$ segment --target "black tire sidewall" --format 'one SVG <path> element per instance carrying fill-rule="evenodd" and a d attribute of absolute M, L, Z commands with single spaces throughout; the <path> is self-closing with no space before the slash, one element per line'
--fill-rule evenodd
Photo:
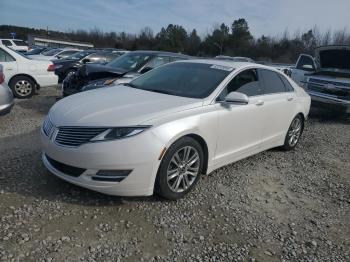
<path fill-rule="evenodd" d="M 180 199 L 181 198 L 188 193 L 194 188 L 198 181 L 203 170 L 204 164 L 204 153 L 202 148 L 200 144 L 194 139 L 190 137 L 183 137 L 178 140 L 172 144 L 166 152 L 159 167 L 156 180 L 155 191 L 161 196 L 167 199 L 172 200 Z M 179 193 L 173 192 L 169 187 L 167 181 L 167 171 L 169 163 L 174 154 L 181 148 L 186 146 L 191 146 L 195 148 L 198 152 L 200 159 L 200 166 L 198 174 L 195 181 L 193 183 L 186 191 Z"/>
<path fill-rule="evenodd" d="M 35 82 L 30 78 L 26 76 L 17 76 L 10 80 L 10 82 L 9 85 L 13 93 L 14 97 L 21 99 L 24 99 L 29 98 L 33 96 L 35 92 Z M 24 80 L 30 83 L 32 87 L 32 89 L 30 93 L 24 96 L 22 95 L 18 95 L 15 89 L 15 86 L 18 81 L 22 81 L 20 80 Z"/>
<path fill-rule="evenodd" d="M 304 130 L 304 122 L 303 118 L 299 115 L 295 116 L 291 122 L 291 123 L 288 129 L 285 139 L 283 147 L 284 150 L 288 151 L 293 149 L 298 145 L 302 134 Z M 290 146 L 289 142 L 288 141 L 289 139 L 288 134 L 291 128 L 291 126 L 293 122 L 296 118 L 299 118 L 301 122 L 301 132 L 297 142 L 294 146 Z"/>

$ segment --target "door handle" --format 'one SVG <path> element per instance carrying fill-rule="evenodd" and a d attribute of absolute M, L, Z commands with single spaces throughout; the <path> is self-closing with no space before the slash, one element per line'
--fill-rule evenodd
<path fill-rule="evenodd" d="M 291 101 L 295 98 L 292 97 L 289 97 L 288 96 L 287 101 Z"/>
<path fill-rule="evenodd" d="M 13 70 L 13 68 L 6 68 L 5 70 L 9 71 Z"/>
<path fill-rule="evenodd" d="M 258 100 L 255 104 L 255 105 L 260 106 L 264 104 L 264 101 L 262 100 Z"/>

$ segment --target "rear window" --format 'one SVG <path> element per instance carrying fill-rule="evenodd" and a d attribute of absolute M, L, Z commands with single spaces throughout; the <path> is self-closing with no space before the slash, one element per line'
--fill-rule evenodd
<path fill-rule="evenodd" d="M 133 87 L 154 92 L 162 93 L 184 97 L 197 98 L 204 98 L 210 95 L 217 87 L 234 69 L 228 67 L 212 65 L 212 64 L 193 63 L 175 62 L 177 63 L 168 64 L 152 70 L 136 79 L 130 83 Z"/>
<path fill-rule="evenodd" d="M 14 45 L 21 46 L 27 46 L 27 45 L 24 41 L 20 40 L 14 40 L 12 41 L 16 44 Z"/>

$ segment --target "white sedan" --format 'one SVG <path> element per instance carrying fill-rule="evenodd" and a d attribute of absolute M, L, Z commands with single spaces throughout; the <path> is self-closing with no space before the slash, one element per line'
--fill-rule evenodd
<path fill-rule="evenodd" d="M 20 53 L 18 53 L 4 46 L 0 46 L 0 64 L 2 64 L 5 76 L 5 79 L 13 92 L 14 96 L 18 98 L 28 98 L 32 96 L 38 88 L 43 87 L 55 85 L 58 83 L 58 76 L 54 74 L 54 64 L 49 61 L 45 61 L 30 59 Z"/>
<path fill-rule="evenodd" d="M 310 97 L 288 77 L 273 68 L 251 63 L 238 63 L 215 60 L 188 60 L 169 64 L 155 69 L 126 84 L 82 93 L 62 99 L 52 107 L 42 127 L 41 136 L 43 147 L 42 159 L 47 169 L 57 176 L 71 183 L 107 194 L 128 196 L 151 195 L 155 192 L 168 199 L 178 199 L 190 191 L 198 181 L 201 174 L 207 174 L 220 167 L 268 149 L 281 146 L 286 150 L 293 149 L 299 141 L 310 106 Z"/>

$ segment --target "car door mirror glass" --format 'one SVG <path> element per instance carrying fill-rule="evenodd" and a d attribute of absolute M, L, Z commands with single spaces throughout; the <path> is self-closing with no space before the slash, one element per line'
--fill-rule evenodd
<path fill-rule="evenodd" d="M 238 92 L 232 92 L 227 95 L 226 96 L 224 101 L 227 103 L 234 104 L 244 105 L 249 103 L 249 99 L 248 96 L 242 93 Z"/>

